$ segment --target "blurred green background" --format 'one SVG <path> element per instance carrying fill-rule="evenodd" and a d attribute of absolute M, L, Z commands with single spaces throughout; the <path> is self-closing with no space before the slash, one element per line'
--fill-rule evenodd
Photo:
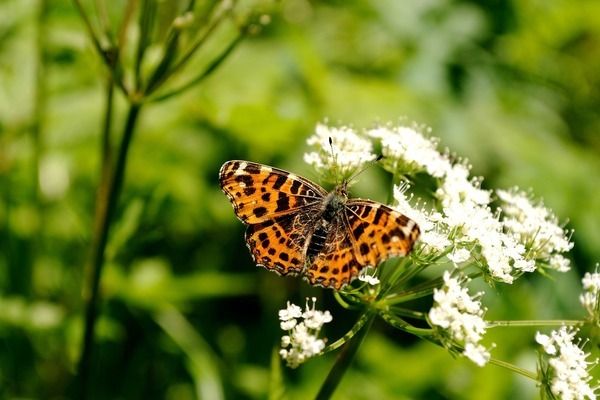
<path fill-rule="evenodd" d="M 301 305 L 306 295 L 319 295 L 319 307 L 331 310 L 335 320 L 325 331 L 331 341 L 344 334 L 357 317 L 336 305 L 330 291 L 313 288 L 294 278 L 282 278 L 254 266 L 243 240 L 244 230 L 218 186 L 217 171 L 225 160 L 240 158 L 283 167 L 318 181 L 318 177 L 301 161 L 306 139 L 320 120 L 366 127 L 381 121 L 427 123 L 450 151 L 471 161 L 474 175 L 485 176 L 484 187 L 530 187 L 574 231 L 573 270 L 557 279 L 529 275 L 484 296 L 489 319 L 570 319 L 584 316 L 578 302 L 581 275 L 600 259 L 600 2 L 593 0 L 510 1 L 380 0 L 284 0 L 271 4 L 253 3 L 235 5 L 270 14 L 271 24 L 244 40 L 206 80 L 180 96 L 148 105 L 142 111 L 129 156 L 124 186 L 109 239 L 100 290 L 101 298 L 90 384 L 92 399 L 303 398 L 314 396 L 333 362 L 334 354 L 318 358 L 293 371 L 279 365 L 273 354 L 280 342 L 277 312 L 289 299 Z M 0 398 L 68 398 L 81 348 L 84 306 L 82 298 L 85 264 L 90 252 L 96 191 L 99 181 L 101 139 L 107 74 L 72 1 L 0 0 Z M 492 365 L 481 369 L 378 322 L 372 330 L 334 398 L 345 399 L 538 399 L 536 384 Z M 497 343 L 492 355 L 535 371 L 534 329 L 497 329 L 490 331 L 488 341 Z M 383 172 L 373 169 L 371 181 L 357 185 L 354 194 L 385 201 L 390 188 Z M 220 30 L 179 77 L 192 76 L 232 35 Z M 115 97 L 114 137 L 121 135 L 126 107 L 122 94 Z M 118 22 L 130 1 L 110 1 L 108 20 Z M 184 1 L 159 2 L 159 17 L 171 18 Z M 155 34 L 149 55 L 159 52 L 163 37 Z M 99 18 L 91 1 L 84 4 L 95 21 Z M 130 30 L 132 43 L 140 32 Z"/>

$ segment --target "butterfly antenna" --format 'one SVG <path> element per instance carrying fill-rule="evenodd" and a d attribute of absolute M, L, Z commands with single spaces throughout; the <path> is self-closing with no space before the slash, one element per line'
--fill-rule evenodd
<path fill-rule="evenodd" d="M 348 180 L 348 182 L 350 182 L 355 179 L 361 174 L 376 164 L 382 159 L 385 157 L 381 154 L 379 155 L 378 155 L 376 159 L 369 162 L 360 170 L 356 173 L 351 176 Z"/>
<path fill-rule="evenodd" d="M 336 185 L 340 183 L 339 182 L 340 175 L 338 170 L 337 155 L 334 149 L 332 137 L 330 136 L 328 139 L 330 147 L 331 152 L 331 156 L 333 160 L 334 170 L 334 176 L 336 181 Z"/>

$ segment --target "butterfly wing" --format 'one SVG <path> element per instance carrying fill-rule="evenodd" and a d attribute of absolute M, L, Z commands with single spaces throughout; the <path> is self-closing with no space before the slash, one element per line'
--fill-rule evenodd
<path fill-rule="evenodd" d="M 311 227 L 314 223 L 311 219 L 311 213 L 299 213 L 270 220 L 263 223 L 249 225 L 246 232 L 246 241 L 254 260 L 257 264 L 282 275 L 297 275 L 304 272 L 305 262 L 305 246 Z"/>
<path fill-rule="evenodd" d="M 370 200 L 352 199 L 346 204 L 345 213 L 347 228 L 349 232 L 355 253 L 361 265 L 368 265 L 375 266 L 390 257 L 397 256 L 404 256 L 409 253 L 420 234 L 419 228 L 415 222 L 396 210 L 384 205 Z"/>
<path fill-rule="evenodd" d="M 327 193 L 323 188 L 309 181 L 289 172 L 261 164 L 248 161 L 233 160 L 225 163 L 220 169 L 219 180 L 222 189 L 232 203 L 235 213 L 240 220 L 247 224 L 258 224 L 300 211 L 305 208 L 309 208 L 320 204 Z"/>
<path fill-rule="evenodd" d="M 310 260 L 310 265 L 307 270 L 307 279 L 311 285 L 319 285 L 325 287 L 329 287 L 338 290 L 350 282 L 356 277 L 362 268 L 361 264 L 357 258 L 351 238 L 348 230 L 341 220 L 336 220 L 331 226 L 326 239 L 323 249 L 314 259 Z"/>

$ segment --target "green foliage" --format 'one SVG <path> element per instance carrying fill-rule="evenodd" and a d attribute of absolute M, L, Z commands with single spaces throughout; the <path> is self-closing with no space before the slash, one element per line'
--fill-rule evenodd
<path fill-rule="evenodd" d="M 74 2 L 6 0 L 0 3 L 0 358 L 0 398 L 65 398 L 73 386 L 82 343 L 86 264 L 92 247 L 96 191 L 101 182 L 103 120 L 109 75 L 131 91 L 115 90 L 111 138 L 115 147 L 120 139 L 129 106 L 141 92 L 147 95 L 128 156 L 123 189 L 115 211 L 105 254 L 90 382 L 90 398 L 309 398 L 315 396 L 333 361 L 333 355 L 314 360 L 295 372 L 284 368 L 273 351 L 281 337 L 275 312 L 290 300 L 321 291 L 292 278 L 281 278 L 254 266 L 243 242 L 243 228 L 217 184 L 217 169 L 229 158 L 247 159 L 283 167 L 318 180 L 301 160 L 305 139 L 324 118 L 361 127 L 401 118 L 431 125 L 436 136 L 457 155 L 467 157 L 491 187 L 530 186 L 573 229 L 575 270 L 551 285 L 541 277 L 523 278 L 522 286 L 498 288 L 509 295 L 483 300 L 494 305 L 496 320 L 535 314 L 541 317 L 578 317 L 584 314 L 575 302 L 579 275 L 600 260 L 600 113 L 600 51 L 600 4 L 591 1 L 511 2 L 476 2 L 371 0 L 311 2 L 300 0 L 235 2 L 234 11 L 187 62 L 169 76 L 162 74 L 182 61 L 183 50 L 206 30 L 215 2 L 191 2 L 199 25 L 180 20 L 181 35 L 174 39 L 173 23 L 189 2 L 141 0 L 125 37 L 129 44 L 122 55 L 123 69 L 110 72 L 94 46 Z M 376 324 L 333 398 L 432 399 L 537 398 L 535 386 L 491 365 L 480 370 L 428 343 L 418 343 Z M 102 32 L 104 50 L 113 51 L 130 1 L 82 3 L 98 32 Z M 490 340 L 510 348 L 503 356 L 518 364 L 530 366 L 533 344 L 519 337 L 492 336 Z M 326 336 L 336 339 L 352 326 L 356 316 L 335 307 L 330 290 L 322 292 L 335 319 Z M 370 180 L 353 188 L 360 195 L 384 201 L 387 195 L 378 173 L 369 173 Z M 256 33 L 238 29 L 248 15 L 270 14 L 271 22 Z M 224 54 L 240 31 L 241 41 Z"/>

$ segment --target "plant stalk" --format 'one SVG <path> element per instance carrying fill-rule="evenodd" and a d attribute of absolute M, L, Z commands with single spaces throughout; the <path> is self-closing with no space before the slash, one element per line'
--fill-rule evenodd
<path fill-rule="evenodd" d="M 321 387 L 316 397 L 316 400 L 325 400 L 330 398 L 348 369 L 357 352 L 359 347 L 373 323 L 376 313 L 371 310 L 367 316 L 367 320 L 361 330 L 349 340 L 343 348 L 336 360 L 332 368 Z"/>
<path fill-rule="evenodd" d="M 87 281 L 83 293 L 85 304 L 85 321 L 81 355 L 78 367 L 78 388 L 79 394 L 78 398 L 85 399 L 87 395 L 87 387 L 91 370 L 92 350 L 94 338 L 94 330 L 98 312 L 99 292 L 99 286 L 109 230 L 123 183 L 128 152 L 140 111 L 141 103 L 132 103 L 129 109 L 118 153 L 110 178 L 101 182 L 99 189 L 99 203 L 96 208 L 94 234 L 91 253 L 87 269 Z"/>

